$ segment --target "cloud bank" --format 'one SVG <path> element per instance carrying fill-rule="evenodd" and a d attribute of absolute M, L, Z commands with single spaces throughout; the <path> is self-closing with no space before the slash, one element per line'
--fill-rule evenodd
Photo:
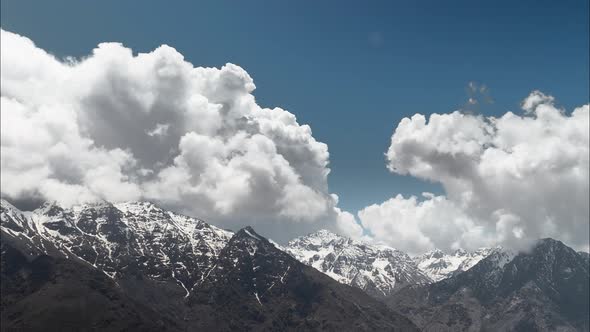
<path fill-rule="evenodd" d="M 158 201 L 166 206 L 234 229 L 251 223 L 276 240 L 285 240 L 306 231 L 324 227 L 355 236 L 363 232 L 352 215 L 337 208 L 337 196 L 329 193 L 327 184 L 329 153 L 326 145 L 315 140 L 309 126 L 299 124 L 294 115 L 280 108 L 260 108 L 252 94 L 255 86 L 251 77 L 239 66 L 228 64 L 219 69 L 195 67 L 173 48 L 164 45 L 149 53 L 136 54 L 119 43 L 102 43 L 86 58 L 59 60 L 36 46 L 28 38 L 2 30 L 1 77 L 1 181 L 2 195 L 17 199 L 38 199 L 55 200 L 65 205 L 97 200 L 119 201 L 145 199 Z"/>
<path fill-rule="evenodd" d="M 425 193 L 422 198 L 397 196 L 359 211 L 360 226 L 353 215 L 338 208 L 338 197 L 328 190 L 328 146 L 315 140 L 309 126 L 299 124 L 293 114 L 280 108 L 269 109 L 258 106 L 253 95 L 255 84 L 247 72 L 232 63 L 219 68 L 195 67 L 173 48 L 164 45 L 151 52 L 136 54 L 119 43 L 102 43 L 87 58 L 59 60 L 36 46 L 27 38 L 2 30 L 1 75 L 1 192 L 10 199 L 25 201 L 55 200 L 65 205 L 104 199 L 110 201 L 153 200 L 169 208 L 233 229 L 250 224 L 279 242 L 323 227 L 344 234 L 386 243 L 413 254 L 435 248 L 450 249 L 500 245 L 521 248 L 539 237 L 554 237 L 580 249 L 588 250 L 589 217 L 589 108 L 587 104 L 568 113 L 555 107 L 554 98 L 535 91 L 522 102 L 523 113 L 488 118 L 457 112 L 449 114 L 416 115 L 402 120 L 393 134 L 387 155 L 387 166 L 392 172 L 442 184 L 446 194 L 439 196 Z M 470 89 L 487 96 L 487 87 L 470 85 Z"/>
<path fill-rule="evenodd" d="M 387 155 L 388 167 L 392 172 L 442 184 L 447 195 L 441 196 L 425 195 L 423 200 L 398 196 L 378 205 L 371 205 L 358 213 L 364 227 L 376 238 L 411 252 L 421 252 L 435 247 L 449 250 L 460 247 L 472 248 L 487 245 L 502 245 L 514 248 L 522 248 L 538 238 L 554 237 L 578 248 L 588 250 L 589 222 L 589 105 L 581 106 L 569 114 L 555 106 L 553 98 L 535 90 L 522 102 L 523 114 L 519 115 L 509 112 L 498 118 L 488 118 L 456 112 L 449 114 L 432 114 L 429 119 L 419 114 L 402 120 L 393 134 Z"/>

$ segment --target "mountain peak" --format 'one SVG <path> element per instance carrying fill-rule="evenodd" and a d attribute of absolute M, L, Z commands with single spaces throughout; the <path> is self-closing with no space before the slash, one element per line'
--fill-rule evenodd
<path fill-rule="evenodd" d="M 558 240 L 551 238 L 543 238 L 539 240 L 536 242 L 535 247 L 549 246 L 550 247 L 567 247 L 564 243 Z"/>
<path fill-rule="evenodd" d="M 453 254 L 455 256 L 464 256 L 468 254 L 467 251 L 461 248 L 457 249 L 456 249 Z"/>
<path fill-rule="evenodd" d="M 288 242 L 288 246 L 303 246 L 301 245 L 320 247 L 327 246 L 334 241 L 352 241 L 350 238 L 339 235 L 325 229 L 321 229 L 312 233 L 302 236 L 296 238 Z"/>
<path fill-rule="evenodd" d="M 44 215 L 49 216 L 51 217 L 60 215 L 64 212 L 64 208 L 57 203 L 57 201 L 48 201 L 44 203 L 41 206 L 35 210 L 35 212 Z"/>
<path fill-rule="evenodd" d="M 469 269 L 492 252 L 492 249 L 488 248 L 481 248 L 470 253 L 463 249 L 458 249 L 452 254 L 447 254 L 440 250 L 436 249 L 421 255 L 414 257 L 414 260 L 420 269 L 434 281 L 439 281 L 447 278 L 455 274 Z"/>
<path fill-rule="evenodd" d="M 325 241 L 327 241 L 339 238 L 347 238 L 344 236 L 342 236 L 326 229 L 321 229 L 316 231 L 300 237 L 301 238 L 317 239 L 321 239 Z"/>
<path fill-rule="evenodd" d="M 53 246 L 66 257 L 74 257 L 102 271 L 113 279 L 128 272 L 126 271 L 144 272 L 151 278 L 161 281 L 169 281 L 189 290 L 206 271 L 201 267 L 210 265 L 216 256 L 231 238 L 232 233 L 207 224 L 197 219 L 172 213 L 157 207 L 150 202 L 130 202 L 113 204 L 103 201 L 87 203 L 65 209 L 54 202 L 48 202 L 32 212 L 20 213 L 12 209 L 10 204 L 2 200 L 2 230 L 16 240 L 20 238 L 33 239 L 29 247 L 34 247 L 46 253 L 46 242 Z M 36 241 L 36 234 L 43 242 Z"/>
<path fill-rule="evenodd" d="M 442 281 L 426 286 L 408 287 L 395 294 L 389 303 L 392 307 L 405 311 L 424 330 L 486 330 L 494 331 L 539 330 L 588 331 L 588 323 L 589 297 L 588 260 L 558 240 L 550 239 L 540 239 L 531 250 L 518 253 L 505 249 L 493 248 L 478 251 L 490 253 L 465 272 L 454 274 Z"/>
<path fill-rule="evenodd" d="M 124 213 L 133 213 L 131 214 L 140 213 L 149 213 L 153 211 L 164 211 L 155 204 L 149 201 L 128 201 L 126 202 L 116 203 L 115 206 Z"/>
<path fill-rule="evenodd" d="M 0 227 L 2 238 L 2 293 L 14 302 L 2 309 L 3 326 L 7 322 L 18 330 L 26 330 L 29 322 L 36 324 L 34 330 L 47 329 L 48 322 L 59 325 L 74 312 L 73 321 L 84 325 L 80 330 L 98 325 L 94 315 L 102 312 L 94 308 L 110 308 L 104 322 L 129 321 L 125 317 L 137 318 L 144 322 L 154 318 L 158 328 L 149 328 L 136 324 L 129 328 L 114 328 L 100 324 L 105 330 L 167 330 L 174 331 L 197 330 L 345 330 L 351 326 L 365 326 L 367 330 L 415 330 L 412 323 L 359 290 L 344 286 L 315 270 L 300 263 L 249 227 L 244 227 L 235 234 L 192 218 L 161 209 L 148 202 L 131 202 L 112 204 L 87 204 L 64 209 L 51 202 L 34 211 L 22 213 L 2 199 Z M 128 313 L 137 306 L 145 316 L 138 316 L 137 312 Z M 63 306 L 54 306 L 55 301 L 63 301 Z M 85 304 L 82 309 L 79 304 L 81 298 Z"/>
<path fill-rule="evenodd" d="M 421 257 L 427 259 L 436 259 L 441 258 L 445 256 L 445 253 L 441 250 L 437 248 L 435 248 L 417 257 Z"/>
<path fill-rule="evenodd" d="M 309 234 L 309 236 L 328 237 L 339 237 L 341 236 L 337 234 L 330 231 L 326 229 L 321 229 L 317 231 Z"/>
<path fill-rule="evenodd" d="M 256 233 L 252 227 L 250 226 L 246 226 L 238 231 L 235 235 L 237 237 L 247 237 L 258 241 L 262 241 L 263 237 Z"/>
<path fill-rule="evenodd" d="M 359 241 L 324 230 L 320 230 L 313 233 L 295 239 L 289 242 L 286 250 L 294 257 L 303 263 L 313 267 L 342 283 L 357 287 L 376 297 L 387 296 L 406 284 L 425 283 L 432 281 L 422 273 L 408 255 L 400 251 L 384 245 L 375 245 Z"/>
<path fill-rule="evenodd" d="M 0 206 L 3 208 L 17 211 L 21 211 L 19 209 L 14 206 L 9 202 L 5 199 L 4 198 L 0 198 Z"/>

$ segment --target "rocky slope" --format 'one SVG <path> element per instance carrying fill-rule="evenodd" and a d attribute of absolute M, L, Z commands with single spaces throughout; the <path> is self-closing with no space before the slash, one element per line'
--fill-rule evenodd
<path fill-rule="evenodd" d="M 276 331 L 281 331 L 293 329 L 300 330 L 389 331 L 393 330 L 406 331 L 415 330 L 415 326 L 406 318 L 389 310 L 384 306 L 359 290 L 336 282 L 318 271 L 299 262 L 247 227 L 237 232 L 224 249 L 205 281 L 188 300 L 193 307 L 205 307 L 207 315 L 213 317 L 213 325 L 198 325 L 203 330 L 212 330 L 221 327 L 228 330 L 248 330 L 254 327 Z"/>
<path fill-rule="evenodd" d="M 203 278 L 204 273 L 231 237 L 232 233 L 210 225 L 200 220 L 166 211 L 148 202 L 132 202 L 113 205 L 107 202 L 78 206 L 71 209 L 64 209 L 55 204 L 47 203 L 33 212 L 20 212 L 3 199 L 0 209 L 3 232 L 10 237 L 31 239 L 46 254 L 48 242 L 52 244 L 58 249 L 53 254 L 67 258 L 71 256 L 84 261 L 115 279 L 125 273 L 140 273 L 154 280 L 175 282 L 187 292 Z"/>
<path fill-rule="evenodd" d="M 437 249 L 415 257 L 413 259 L 420 270 L 435 282 L 445 279 L 461 272 L 466 271 L 472 267 L 484 258 L 491 254 L 494 250 L 498 250 L 501 248 L 481 248 L 472 252 L 468 252 L 462 249 L 458 249 L 452 254 L 447 254 L 442 251 Z"/>
<path fill-rule="evenodd" d="M 234 233 L 217 228 L 199 220 L 166 211 L 146 202 L 134 202 L 119 204 L 99 203 L 64 209 L 54 204 L 47 204 L 34 212 L 22 212 L 3 200 L 0 208 L 2 251 L 2 326 L 38 330 L 74 319 L 72 324 L 60 326 L 60 330 L 152 330 L 164 326 L 166 330 L 382 330 L 415 331 L 415 326 L 407 319 L 357 289 L 339 283 L 298 261 L 249 228 Z M 109 311 L 104 315 L 98 313 L 98 307 Z M 119 321 L 129 315 L 129 321 L 123 324 Z M 120 313 L 112 312 L 117 308 L 123 308 Z M 44 272 L 38 275 L 38 264 Z"/>
<path fill-rule="evenodd" d="M 3 240 L 1 245 L 0 266 L 0 290 L 2 295 L 0 309 L 1 331 L 83 331 L 94 330 L 135 331 L 180 331 L 177 321 L 162 315 L 151 307 L 131 298 L 108 276 L 87 264 L 68 259 L 48 256 L 41 253 L 33 258 L 25 256 L 20 250 Z"/>
<path fill-rule="evenodd" d="M 424 331 L 580 331 L 589 331 L 589 279 L 588 259 L 562 243 L 552 239 L 544 239 L 539 241 L 531 251 L 517 254 L 496 250 L 467 271 L 430 285 L 407 287 L 386 300 L 392 307 L 407 315 Z"/>
<path fill-rule="evenodd" d="M 334 234 L 326 230 L 322 230 L 290 241 L 284 249 L 305 264 L 313 267 L 342 283 L 359 288 L 377 298 L 387 297 L 407 285 L 426 284 L 433 281 L 419 269 L 414 261 L 405 253 L 384 245 L 373 245 Z"/>

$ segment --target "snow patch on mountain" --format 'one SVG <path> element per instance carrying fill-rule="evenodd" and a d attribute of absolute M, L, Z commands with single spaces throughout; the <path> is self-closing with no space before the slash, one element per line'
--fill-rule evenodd
<path fill-rule="evenodd" d="M 335 234 L 326 230 L 321 230 L 314 233 L 297 238 L 289 242 L 285 249 L 290 254 L 303 263 L 313 267 L 340 282 L 349 285 L 362 289 L 371 295 L 378 297 L 387 296 L 393 293 L 405 285 L 431 283 L 431 279 L 418 269 L 415 263 L 406 253 L 384 245 L 375 245 Z"/>
<path fill-rule="evenodd" d="M 56 204 L 50 202 L 31 212 L 22 212 L 6 201 L 2 199 L 0 213 L 2 235 L 15 239 L 24 239 L 31 253 L 35 251 L 60 255 L 68 258 L 72 256 L 100 270 L 115 280 L 127 273 L 141 272 L 152 279 L 160 281 L 168 281 L 178 284 L 188 296 L 189 292 L 211 267 L 219 254 L 229 241 L 233 233 L 208 224 L 201 220 L 164 210 L 149 202 L 127 202 L 114 204 L 103 202 L 80 205 L 65 209 Z"/>
<path fill-rule="evenodd" d="M 65 209 L 54 203 L 49 202 L 32 212 L 22 212 L 3 199 L 1 209 L 1 229 L 6 236 L 25 239 L 31 253 L 35 251 L 78 258 L 115 279 L 133 271 L 140 271 L 149 277 L 159 281 L 169 281 L 180 285 L 186 296 L 214 270 L 217 258 L 233 237 L 234 233 L 208 224 L 201 220 L 162 209 L 150 202 L 125 202 L 113 204 L 106 202 L 100 202 L 80 205 Z M 325 230 L 297 238 L 282 246 L 270 240 L 268 244 L 290 255 L 342 283 L 359 288 L 376 297 L 387 297 L 406 285 L 425 284 L 444 279 L 458 272 L 467 270 L 489 254 L 492 249 L 482 249 L 469 253 L 460 249 L 451 255 L 436 250 L 411 259 L 406 253 L 385 245 L 354 240 Z M 245 228 L 240 232 L 246 256 L 251 257 L 257 255 L 261 239 L 251 228 Z"/>
<path fill-rule="evenodd" d="M 419 269 L 436 282 L 447 278 L 460 272 L 466 271 L 483 259 L 490 255 L 496 248 L 481 248 L 472 252 L 468 252 L 462 249 L 457 250 L 451 254 L 444 253 L 443 251 L 436 249 L 421 255 L 414 257 L 414 261 L 417 265 Z"/>

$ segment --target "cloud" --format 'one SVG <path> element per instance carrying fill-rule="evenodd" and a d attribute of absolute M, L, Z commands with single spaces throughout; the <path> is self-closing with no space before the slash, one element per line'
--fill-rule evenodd
<path fill-rule="evenodd" d="M 403 119 L 395 130 L 387 153 L 388 167 L 392 172 L 442 184 L 446 195 L 425 194 L 423 198 L 397 196 L 385 202 L 369 206 L 358 213 L 364 231 L 351 214 L 338 208 L 338 197 L 328 190 L 328 146 L 314 139 L 310 126 L 299 124 L 294 114 L 280 108 L 263 108 L 255 102 L 253 79 L 240 67 L 229 63 L 221 68 L 195 67 L 173 48 L 164 45 L 151 52 L 135 54 L 119 43 L 102 43 L 87 58 L 59 60 L 36 46 L 27 38 L 2 30 L 1 76 L 1 194 L 25 204 L 42 200 L 56 200 L 66 205 L 101 199 L 116 201 L 147 199 L 157 201 L 167 207 L 233 229 L 250 224 L 279 242 L 321 227 L 358 237 L 367 232 L 373 239 L 416 254 L 435 247 L 443 249 L 468 248 L 498 244 L 517 247 L 543 236 L 556 237 L 578 248 L 588 249 L 589 151 L 589 113 L 588 104 L 568 113 L 555 107 L 553 97 L 535 91 L 522 102 L 524 114 L 507 113 L 496 119 L 462 113 L 419 115 Z M 470 99 L 488 95 L 487 86 L 470 84 Z"/>
<path fill-rule="evenodd" d="M 166 136 L 170 127 L 170 124 L 162 124 L 158 123 L 152 130 L 145 132 L 150 136 Z"/>
<path fill-rule="evenodd" d="M 327 145 L 315 140 L 309 126 L 299 124 L 293 114 L 279 108 L 260 108 L 252 94 L 255 87 L 253 80 L 241 67 L 231 64 L 218 68 L 195 67 L 173 48 L 164 45 L 151 52 L 135 54 L 119 43 L 102 43 L 86 58 L 60 60 L 37 47 L 27 38 L 2 30 L 1 76 L 2 138 L 1 144 L 2 194 L 21 201 L 28 198 L 55 200 L 67 205 L 102 199 L 113 201 L 146 199 L 155 200 L 168 207 L 232 228 L 251 224 L 277 240 L 285 240 L 302 232 L 325 227 L 358 236 L 362 231 L 352 215 L 337 208 L 337 196 L 329 193 L 327 183 L 329 155 Z"/>
<path fill-rule="evenodd" d="M 462 107 L 463 112 L 479 113 L 481 106 L 493 104 L 495 102 L 491 96 L 490 90 L 487 85 L 472 81 L 467 84 L 466 90 L 467 100 Z"/>
<path fill-rule="evenodd" d="M 442 184 L 447 195 L 435 197 L 430 196 L 420 203 L 414 196 L 407 199 L 399 196 L 381 204 L 368 207 L 359 213 L 363 226 L 377 238 L 410 251 L 417 251 L 437 247 L 444 249 L 499 244 L 519 249 L 537 238 L 554 237 L 580 249 L 588 249 L 589 219 L 589 105 L 581 106 L 569 114 L 555 106 L 554 98 L 535 90 L 522 103 L 524 114 L 520 115 L 509 112 L 500 117 L 483 117 L 456 112 L 448 114 L 432 114 L 428 120 L 423 115 L 417 114 L 400 122 L 391 139 L 391 144 L 387 153 L 388 167 L 392 172 Z"/>
<path fill-rule="evenodd" d="M 458 229 L 457 224 L 452 224 L 447 227 L 441 227 L 440 220 L 452 220 L 458 224 L 463 223 L 467 227 L 472 223 L 463 213 L 443 196 L 436 197 L 425 193 L 426 200 L 420 201 L 415 195 L 406 199 L 401 194 L 380 204 L 374 204 L 359 211 L 359 217 L 362 221 L 363 227 L 371 231 L 374 240 L 392 245 L 411 254 L 422 253 L 436 247 L 437 238 L 451 237 Z"/>

